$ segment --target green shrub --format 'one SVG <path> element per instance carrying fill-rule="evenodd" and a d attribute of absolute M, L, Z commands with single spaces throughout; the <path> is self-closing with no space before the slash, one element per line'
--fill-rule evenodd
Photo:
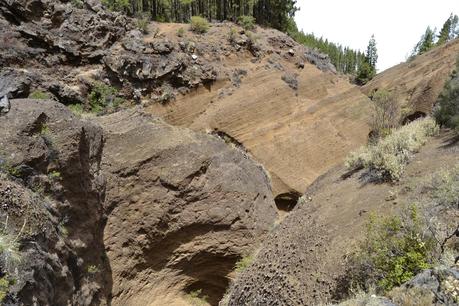
<path fill-rule="evenodd" d="M 42 100 L 50 99 L 50 97 L 48 93 L 38 90 L 36 90 L 30 93 L 28 98 L 33 99 L 44 99 Z"/>
<path fill-rule="evenodd" d="M 353 170 L 361 168 L 365 168 L 376 178 L 382 180 L 389 180 L 396 181 L 400 179 L 402 174 L 412 155 L 420 149 L 425 143 L 428 137 L 437 134 L 439 129 L 434 120 L 430 118 L 426 118 L 414 121 L 398 129 L 392 131 L 390 135 L 374 144 L 363 147 L 349 155 L 345 163 L 348 169 Z"/>
<path fill-rule="evenodd" d="M 205 18 L 198 16 L 192 16 L 191 19 L 191 25 L 190 27 L 191 31 L 201 34 L 206 33 L 210 27 L 209 22 Z"/>
<path fill-rule="evenodd" d="M 78 116 L 79 116 L 84 112 L 83 105 L 81 104 L 70 104 L 72 105 L 68 105 L 68 107 L 72 113 L 73 113 Z"/>
<path fill-rule="evenodd" d="M 234 43 L 236 40 L 238 32 L 236 27 L 231 27 L 228 35 L 228 39 L 230 43 Z"/>
<path fill-rule="evenodd" d="M 427 186 L 427 187 L 430 192 L 431 196 L 437 204 L 449 207 L 455 207 L 459 208 L 459 162 L 453 167 L 447 169 L 443 169 L 433 174 L 431 179 Z"/>
<path fill-rule="evenodd" d="M 450 80 L 446 82 L 444 88 L 439 97 L 437 101 L 437 105 L 434 111 L 434 116 L 438 123 L 443 126 L 455 129 L 459 134 L 459 57 L 458 59 L 455 70 L 452 74 Z"/>
<path fill-rule="evenodd" d="M 237 23 L 241 26 L 246 30 L 253 30 L 255 27 L 255 19 L 253 16 L 243 15 L 238 17 Z"/>
<path fill-rule="evenodd" d="M 401 112 L 399 103 L 398 102 L 394 95 L 386 90 L 382 89 L 383 90 L 379 90 L 373 95 L 372 100 L 373 111 L 370 123 L 370 127 L 373 133 L 373 141 L 378 139 L 383 138 L 390 134 L 391 130 L 399 126 Z"/>
<path fill-rule="evenodd" d="M 95 265 L 91 265 L 87 266 L 87 272 L 90 274 L 95 274 L 100 272 L 100 269 Z"/>
<path fill-rule="evenodd" d="M 9 291 L 9 286 L 10 288 L 11 283 L 8 279 L 7 276 L 4 276 L 0 278 L 0 302 L 4 302 L 3 301 L 7 295 Z"/>
<path fill-rule="evenodd" d="M 207 299 L 208 301 L 208 296 L 202 294 L 202 289 L 197 289 L 199 290 L 195 290 L 188 293 L 187 298 L 191 305 L 198 306 L 208 305 Z"/>
<path fill-rule="evenodd" d="M 143 18 L 138 18 L 136 21 L 136 25 L 139 30 L 144 34 L 148 34 L 148 29 L 149 21 L 147 17 L 141 17 Z"/>
<path fill-rule="evenodd" d="M 48 178 L 51 180 L 60 180 L 61 176 L 61 173 L 58 171 L 50 171 L 52 172 L 48 173 Z"/>
<path fill-rule="evenodd" d="M 94 83 L 94 85 L 89 95 L 89 103 L 92 112 L 97 113 L 102 112 L 105 108 L 109 107 L 114 108 L 118 107 L 123 101 L 123 99 L 117 97 L 118 91 L 116 88 L 100 82 Z"/>
<path fill-rule="evenodd" d="M 242 257 L 235 265 L 235 271 L 237 272 L 241 272 L 247 269 L 252 263 L 254 259 L 253 258 L 251 255 L 249 255 Z"/>
<path fill-rule="evenodd" d="M 181 28 L 177 29 L 177 36 L 179 37 L 183 37 L 185 35 L 185 31 L 183 27 L 179 27 Z"/>
<path fill-rule="evenodd" d="M 367 225 L 366 238 L 361 244 L 359 250 L 353 257 L 350 265 L 351 269 L 349 274 L 353 285 L 367 290 L 370 286 L 374 286 L 378 292 L 386 292 L 397 286 L 401 285 L 423 270 L 431 267 L 434 260 L 434 239 L 424 234 L 424 225 L 418 214 L 417 208 L 413 205 L 400 217 L 384 217 L 372 215 Z"/>

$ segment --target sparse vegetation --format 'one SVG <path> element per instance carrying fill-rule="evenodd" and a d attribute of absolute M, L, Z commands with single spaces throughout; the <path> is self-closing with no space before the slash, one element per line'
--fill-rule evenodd
<path fill-rule="evenodd" d="M 446 207 L 459 208 L 459 163 L 447 169 L 442 169 L 432 175 L 431 181 L 427 184 L 427 188 L 431 196 L 437 204 L 441 205 Z"/>
<path fill-rule="evenodd" d="M 0 278 L 0 302 L 4 302 L 3 301 L 7 295 L 10 287 L 11 283 L 7 277 L 8 276 L 4 276 Z"/>
<path fill-rule="evenodd" d="M 209 29 L 210 27 L 209 22 L 205 18 L 198 16 L 193 16 L 192 15 L 191 20 L 190 30 L 196 33 L 202 34 L 206 33 Z"/>
<path fill-rule="evenodd" d="M 50 130 L 47 124 L 45 123 L 41 125 L 40 128 L 40 135 L 46 135 L 50 133 Z"/>
<path fill-rule="evenodd" d="M 413 277 L 418 273 L 423 270 L 431 267 L 434 261 L 434 252 L 435 243 L 432 237 L 428 236 L 424 230 L 425 226 L 418 214 L 418 210 L 416 206 L 412 205 L 402 216 L 384 217 L 372 215 L 367 226 L 366 239 L 360 244 L 360 250 L 356 253 L 351 261 L 349 274 L 352 286 L 363 288 L 368 290 L 369 286 L 374 286 L 377 292 L 386 292 L 397 286 L 399 286 Z"/>
<path fill-rule="evenodd" d="M 237 272 L 241 272 L 247 269 L 252 263 L 254 259 L 252 255 L 248 255 L 243 257 L 235 264 L 235 271 Z"/>
<path fill-rule="evenodd" d="M 430 118 L 424 118 L 413 122 L 393 131 L 390 135 L 385 138 L 380 140 L 375 144 L 371 144 L 356 151 L 350 154 L 346 161 L 346 166 L 351 170 L 362 168 L 366 168 L 372 177 L 379 180 L 389 180 L 396 181 L 400 179 L 405 167 L 409 162 L 412 155 L 420 149 L 425 143 L 428 137 L 437 134 L 439 129 L 434 120 Z"/>
<path fill-rule="evenodd" d="M 455 70 L 453 72 L 450 79 L 446 82 L 443 90 L 438 98 L 437 105 L 434 112 L 434 116 L 438 123 L 443 126 L 455 129 L 459 134 L 459 57 L 458 57 Z"/>
<path fill-rule="evenodd" d="M 70 104 L 72 105 L 68 105 L 68 107 L 72 113 L 73 113 L 78 116 L 81 116 L 82 113 L 84 113 L 83 105 L 81 104 Z"/>
<path fill-rule="evenodd" d="M 139 18 L 137 18 L 136 23 L 137 28 L 144 34 L 148 34 L 149 17 L 147 16 L 142 16 Z"/>
<path fill-rule="evenodd" d="M 191 305 L 195 306 L 199 306 L 206 305 L 208 304 L 207 299 L 208 301 L 208 296 L 202 294 L 202 289 L 196 289 L 198 290 L 191 291 L 188 293 L 187 298 Z"/>
<path fill-rule="evenodd" d="M 379 90 L 372 96 L 373 106 L 373 110 L 371 119 L 370 123 L 370 127 L 373 133 L 372 141 L 376 141 L 381 138 L 388 136 L 393 129 L 399 126 L 401 112 L 399 103 L 398 102 L 393 94 L 385 90 Z"/>
<path fill-rule="evenodd" d="M 0 254 L 7 269 L 10 264 L 16 264 L 21 261 L 21 254 L 19 250 L 20 245 L 18 241 L 24 229 L 26 223 L 25 221 L 20 233 L 15 236 L 11 235 L 12 234 L 7 233 L 7 225 L 5 225 L 5 228 L 0 231 Z"/>
<path fill-rule="evenodd" d="M 416 288 L 409 288 L 397 287 L 392 290 L 387 294 L 390 299 L 397 305 L 402 306 L 429 306 L 433 305 L 434 298 L 434 294 L 430 290 L 422 288 L 414 287 Z"/>
<path fill-rule="evenodd" d="M 118 97 L 117 98 L 118 91 L 117 89 L 109 85 L 100 82 L 94 83 L 94 85 L 89 95 L 89 102 L 92 112 L 97 113 L 101 112 L 108 107 L 115 108 L 119 106 L 124 100 Z"/>
<path fill-rule="evenodd" d="M 38 99 L 45 100 L 50 98 L 49 94 L 40 90 L 35 90 L 30 93 L 28 98 L 33 99 Z"/>
<path fill-rule="evenodd" d="M 246 30 L 253 30 L 255 27 L 255 19 L 253 16 L 243 15 L 238 17 L 237 22 L 240 26 Z"/>
<path fill-rule="evenodd" d="M 49 179 L 54 181 L 59 180 L 60 180 L 61 176 L 61 173 L 59 171 L 55 171 L 55 170 L 48 173 L 48 177 Z"/>
<path fill-rule="evenodd" d="M 228 37 L 228 41 L 231 43 L 234 43 L 236 40 L 238 32 L 237 33 L 237 28 L 233 27 L 231 27 L 229 31 Z"/>
<path fill-rule="evenodd" d="M 183 27 L 179 27 L 181 28 L 177 29 L 177 36 L 179 37 L 183 37 L 185 35 L 185 31 Z"/>
<path fill-rule="evenodd" d="M 84 4 L 82 0 L 71 0 L 71 4 L 75 7 L 81 9 L 84 7 Z"/>
<path fill-rule="evenodd" d="M 95 274 L 100 272 L 100 269 L 95 265 L 91 265 L 87 266 L 87 272 L 90 274 Z"/>

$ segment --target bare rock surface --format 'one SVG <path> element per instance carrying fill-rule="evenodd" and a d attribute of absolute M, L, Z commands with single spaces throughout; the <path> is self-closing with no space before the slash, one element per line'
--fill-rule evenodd
<path fill-rule="evenodd" d="M 254 249 L 275 222 L 277 215 L 268 178 L 262 168 L 241 151 L 228 145 L 218 138 L 186 129 L 171 126 L 158 119 L 134 109 L 102 117 L 97 120 L 103 128 L 107 138 L 104 153 L 102 168 L 108 179 L 105 207 L 108 217 L 104 233 L 104 240 L 113 275 L 113 305 L 166 305 L 169 294 L 178 297 L 188 292 L 201 289 L 203 294 L 207 295 L 211 304 L 215 306 L 224 294 L 236 262 Z"/>

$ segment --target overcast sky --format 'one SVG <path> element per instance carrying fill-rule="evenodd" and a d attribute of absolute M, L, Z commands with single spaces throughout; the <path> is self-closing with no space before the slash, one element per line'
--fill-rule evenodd
<path fill-rule="evenodd" d="M 459 15 L 459 0 L 376 0 L 297 0 L 297 4 L 300 8 L 295 18 L 299 29 L 307 33 L 313 33 L 317 36 L 327 38 L 331 41 L 362 50 L 366 49 L 370 37 L 373 33 L 376 39 L 379 58 L 377 65 L 379 72 L 404 61 L 420 38 L 428 25 L 436 27 L 438 31 L 452 12 Z"/>

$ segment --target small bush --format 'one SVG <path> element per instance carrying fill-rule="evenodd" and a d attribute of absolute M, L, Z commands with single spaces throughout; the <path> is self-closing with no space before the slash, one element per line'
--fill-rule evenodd
<path fill-rule="evenodd" d="M 48 93 L 38 90 L 36 90 L 30 93 L 28 98 L 33 99 L 41 99 L 43 100 L 50 99 L 50 97 Z"/>
<path fill-rule="evenodd" d="M 374 286 L 378 292 L 386 292 L 390 290 L 395 286 L 399 286 L 409 280 L 424 269 L 430 268 L 434 260 L 434 252 L 435 244 L 434 239 L 424 233 L 424 225 L 419 217 L 417 208 L 413 205 L 400 217 L 383 217 L 372 215 L 367 226 L 366 238 L 361 244 L 359 250 L 354 256 L 350 265 L 351 269 L 349 274 L 353 285 L 367 290 L 370 286 Z"/>
<path fill-rule="evenodd" d="M 185 31 L 183 27 L 179 27 L 181 28 L 177 29 L 177 36 L 179 37 L 183 37 L 185 35 Z"/>
<path fill-rule="evenodd" d="M 247 269 L 252 263 L 254 259 L 253 258 L 251 255 L 247 255 L 249 256 L 245 256 L 238 261 L 235 265 L 235 271 L 237 272 L 241 272 Z"/>
<path fill-rule="evenodd" d="M 198 306 L 206 305 L 208 304 L 207 299 L 208 301 L 208 296 L 202 294 L 202 290 L 200 289 L 192 291 L 187 295 L 187 298 L 191 305 Z"/>
<path fill-rule="evenodd" d="M 401 113 L 400 106 L 398 102 L 393 94 L 385 90 L 378 90 L 374 95 L 372 99 L 373 103 L 373 110 L 371 119 L 370 123 L 370 127 L 373 133 L 373 140 L 385 137 L 390 134 L 391 130 L 399 126 L 400 117 Z"/>
<path fill-rule="evenodd" d="M 428 137 L 437 134 L 439 129 L 434 120 L 430 118 L 424 118 L 413 122 L 393 131 L 390 135 L 374 144 L 361 148 L 349 155 L 345 163 L 349 170 L 353 170 L 361 168 L 367 168 L 372 176 L 380 180 L 389 180 L 396 181 L 400 179 L 402 174 L 412 155 L 420 149 L 425 143 Z"/>
<path fill-rule="evenodd" d="M 48 177 L 49 179 L 54 181 L 55 180 L 60 180 L 61 176 L 61 173 L 58 171 L 50 171 L 52 172 L 48 173 Z"/>
<path fill-rule="evenodd" d="M 449 207 L 453 207 L 459 208 L 459 162 L 456 165 L 448 169 L 443 169 L 439 171 L 432 175 L 432 180 L 428 183 L 427 187 L 429 190 L 432 197 L 437 204 Z"/>
<path fill-rule="evenodd" d="M 192 16 L 191 19 L 191 25 L 190 27 L 191 31 L 201 34 L 205 33 L 209 30 L 210 26 L 208 21 L 204 18 L 199 16 Z"/>
<path fill-rule="evenodd" d="M 83 105 L 81 104 L 70 104 L 72 105 L 68 105 L 68 107 L 72 113 L 73 113 L 78 116 L 79 116 L 84 112 Z"/>
<path fill-rule="evenodd" d="M 237 38 L 238 33 L 237 28 L 233 27 L 231 27 L 228 35 L 228 39 L 230 43 L 235 43 L 235 42 Z"/>
<path fill-rule="evenodd" d="M 91 109 L 91 111 L 95 113 L 99 113 L 103 111 L 107 107 L 115 108 L 124 101 L 122 99 L 117 97 L 118 91 L 116 88 L 100 82 L 94 83 L 94 85 L 89 95 L 89 102 Z"/>
<path fill-rule="evenodd" d="M 8 279 L 7 276 L 4 276 L 0 278 L 0 302 L 4 302 L 3 301 L 6 297 L 9 291 L 9 286 L 10 288 L 11 283 Z"/>
<path fill-rule="evenodd" d="M 237 23 L 241 26 L 246 30 L 253 30 L 255 27 L 255 18 L 252 16 L 243 15 L 238 17 Z"/>
<path fill-rule="evenodd" d="M 434 116 L 438 123 L 443 126 L 455 129 L 459 134 L 459 57 L 456 66 L 456 70 L 452 74 L 450 80 L 446 82 L 443 90 L 438 98 L 436 107 L 434 112 Z"/>
<path fill-rule="evenodd" d="M 95 274 L 100 272 L 99 268 L 95 265 L 89 265 L 87 268 L 87 272 L 90 274 Z"/>
<path fill-rule="evenodd" d="M 390 299 L 397 305 L 402 306 L 429 306 L 434 305 L 434 297 L 433 293 L 429 290 L 424 288 L 416 288 L 418 287 L 411 288 L 399 287 L 395 288 L 387 294 Z"/>
<path fill-rule="evenodd" d="M 139 30 L 144 34 L 148 34 L 148 29 L 149 21 L 147 17 L 141 17 L 136 20 L 136 25 Z"/>

